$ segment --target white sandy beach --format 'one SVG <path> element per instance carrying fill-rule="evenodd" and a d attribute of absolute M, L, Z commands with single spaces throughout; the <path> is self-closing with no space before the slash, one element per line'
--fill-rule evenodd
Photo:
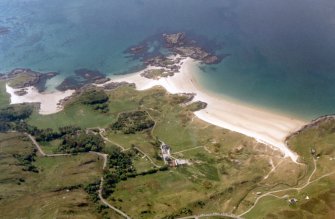
<path fill-rule="evenodd" d="M 293 161 L 297 161 L 298 155 L 291 151 L 285 144 L 285 138 L 291 133 L 302 127 L 306 122 L 275 113 L 264 109 L 258 108 L 233 101 L 207 91 L 198 84 L 194 75 L 197 70 L 197 62 L 192 59 L 188 58 L 183 60 L 183 64 L 181 70 L 172 77 L 164 78 L 157 80 L 148 79 L 140 76 L 141 72 L 129 75 L 112 77 L 112 81 L 118 82 L 125 81 L 135 83 L 138 90 L 145 90 L 157 85 L 163 86 L 169 93 L 196 93 L 195 101 L 199 100 L 208 103 L 207 108 L 195 113 L 197 117 L 207 122 L 217 126 L 241 133 L 254 138 L 258 141 L 279 149 L 286 156 L 290 157 Z"/>
<path fill-rule="evenodd" d="M 169 93 L 196 93 L 194 101 L 200 100 L 208 104 L 206 109 L 195 112 L 195 115 L 202 120 L 217 126 L 241 133 L 254 138 L 258 141 L 274 147 L 280 150 L 286 156 L 290 157 L 293 161 L 297 161 L 298 156 L 287 147 L 285 143 L 285 138 L 291 133 L 302 127 L 306 122 L 275 113 L 268 110 L 244 104 L 207 91 L 198 84 L 195 75 L 198 70 L 198 63 L 191 58 L 187 58 L 182 61 L 180 72 L 171 77 L 154 80 L 145 78 L 139 75 L 145 70 L 133 74 L 120 76 L 113 76 L 111 81 L 117 82 L 126 81 L 131 83 L 135 83 L 138 90 L 145 90 L 157 85 L 165 88 Z M 29 102 L 40 102 L 40 114 L 50 114 L 58 112 L 62 110 L 62 106 L 58 105 L 59 101 L 73 94 L 74 90 L 70 90 L 63 92 L 58 91 L 39 93 L 35 87 L 27 87 L 27 94 L 23 96 L 16 95 L 15 91 L 20 89 L 14 89 L 6 85 L 6 90 L 11 96 L 11 104 Z M 151 66 L 147 68 L 156 68 Z"/>
<path fill-rule="evenodd" d="M 40 108 L 39 113 L 44 115 L 48 114 L 52 114 L 58 112 L 62 110 L 62 106 L 58 104 L 61 100 L 72 95 L 74 91 L 75 90 L 68 90 L 64 92 L 56 91 L 52 92 L 40 93 L 38 91 L 35 87 L 30 87 L 24 88 L 27 90 L 27 94 L 22 96 L 15 95 L 15 91 L 22 90 L 20 89 L 15 89 L 11 87 L 6 84 L 6 92 L 10 94 L 10 103 L 12 104 L 25 103 L 40 103 Z"/>

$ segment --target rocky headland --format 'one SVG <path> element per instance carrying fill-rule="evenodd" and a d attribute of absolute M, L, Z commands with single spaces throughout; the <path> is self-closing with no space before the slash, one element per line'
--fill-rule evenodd
<path fill-rule="evenodd" d="M 12 87 L 16 89 L 21 89 L 23 90 L 19 92 L 22 96 L 24 93 L 24 89 L 28 87 L 34 87 L 40 92 L 41 92 L 45 91 L 46 87 L 46 81 L 58 75 L 58 73 L 54 72 L 42 73 L 26 68 L 16 68 L 10 72 L 5 76 L 2 78 L 8 80 L 8 84 Z"/>

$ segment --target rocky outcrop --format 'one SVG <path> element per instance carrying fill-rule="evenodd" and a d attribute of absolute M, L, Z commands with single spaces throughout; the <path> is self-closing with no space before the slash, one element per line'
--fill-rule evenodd
<path fill-rule="evenodd" d="M 110 78 L 101 78 L 103 79 L 98 79 L 93 83 L 98 84 L 103 84 L 111 80 Z"/>
<path fill-rule="evenodd" d="M 0 73 L 0 80 L 5 80 L 7 78 L 5 74 Z"/>
<path fill-rule="evenodd" d="M 335 115 L 325 115 L 327 116 L 322 116 L 318 118 L 313 120 L 309 123 L 305 125 L 297 131 L 286 137 L 285 141 L 287 142 L 293 137 L 299 134 L 308 129 L 314 128 L 318 128 L 321 124 L 328 122 L 335 122 Z"/>
<path fill-rule="evenodd" d="M 103 87 L 104 89 L 109 90 L 113 90 L 117 88 L 125 86 L 129 86 L 135 88 L 135 84 L 134 83 L 124 82 L 112 82 L 105 84 Z"/>
<path fill-rule="evenodd" d="M 199 101 L 195 101 L 197 102 L 192 103 L 191 111 L 198 111 L 206 108 L 208 104 L 205 102 Z"/>
<path fill-rule="evenodd" d="M 179 64 L 182 59 L 183 58 L 179 58 L 171 59 L 167 57 L 161 56 L 155 56 L 155 57 L 147 59 L 144 63 L 148 66 L 152 66 L 164 68 L 165 70 L 169 72 L 176 73 L 179 71 L 180 67 L 180 65 Z"/>
<path fill-rule="evenodd" d="M 174 72 L 160 68 L 161 69 L 151 69 L 147 70 L 140 74 L 141 76 L 149 79 L 158 80 L 163 77 L 167 77 L 175 75 L 174 74 Z"/>
<path fill-rule="evenodd" d="M 64 91 L 69 89 L 74 90 L 76 90 L 88 84 L 97 83 L 103 83 L 109 80 L 110 79 L 107 79 L 105 75 L 99 71 L 86 69 L 77 69 L 79 70 L 75 70 L 75 74 L 76 75 L 67 77 L 61 84 L 57 86 L 57 90 Z"/>
<path fill-rule="evenodd" d="M 170 34 L 164 33 L 162 36 L 166 44 L 166 47 L 171 47 L 182 46 L 184 43 L 186 34 L 183 32 L 177 32 L 179 33 L 174 33 Z"/>
<path fill-rule="evenodd" d="M 28 93 L 26 89 L 21 89 L 19 90 L 14 92 L 15 94 L 19 96 L 23 96 L 27 94 Z"/>
<path fill-rule="evenodd" d="M 171 53 L 168 54 L 177 54 L 183 57 L 189 57 L 194 59 L 200 61 L 205 64 L 215 64 L 219 63 L 223 59 L 223 55 L 217 56 L 213 50 L 200 45 L 197 41 L 187 36 L 187 34 L 183 32 L 179 32 L 175 33 L 164 33 L 160 35 L 155 37 L 151 37 L 145 41 L 138 45 L 131 47 L 125 51 L 131 58 L 139 60 L 144 60 L 145 65 L 150 65 L 160 67 L 167 67 L 165 64 L 172 61 L 167 59 L 167 54 L 163 55 L 160 51 L 166 49 Z M 150 50 L 148 45 L 152 45 L 156 43 L 154 52 Z M 179 70 L 177 65 L 174 66 L 174 72 Z"/>
<path fill-rule="evenodd" d="M 206 64 L 213 64 L 218 63 L 221 61 L 218 57 L 207 52 L 203 49 L 204 48 L 191 46 L 189 47 L 177 47 L 173 48 L 173 51 L 178 54 L 184 57 L 188 57 L 201 61 Z"/>
<path fill-rule="evenodd" d="M 34 71 L 30 69 L 24 68 L 18 68 L 13 70 L 7 74 L 6 79 L 10 82 L 8 82 L 11 87 L 18 89 L 33 86 L 37 88 L 39 92 L 42 92 L 46 89 L 45 85 L 47 80 L 50 79 L 55 76 L 59 74 L 55 72 L 42 73 Z"/>
<path fill-rule="evenodd" d="M 95 82 L 97 80 L 103 79 L 107 77 L 102 73 L 100 71 L 85 69 L 78 69 L 76 70 L 75 71 L 75 75 L 76 75 L 87 81 Z"/>

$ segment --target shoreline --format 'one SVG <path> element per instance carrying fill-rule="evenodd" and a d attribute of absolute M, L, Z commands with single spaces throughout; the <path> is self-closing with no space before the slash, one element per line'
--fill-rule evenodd
<path fill-rule="evenodd" d="M 93 84 L 98 87 L 113 82 L 126 82 L 136 84 L 136 90 L 143 90 L 149 89 L 155 86 L 162 86 L 170 93 L 195 93 L 196 95 L 192 101 L 201 101 L 207 103 L 207 108 L 193 113 L 200 119 L 213 125 L 246 135 L 253 138 L 259 142 L 263 143 L 281 151 L 285 157 L 290 157 L 295 163 L 298 159 L 298 155 L 289 149 L 285 143 L 285 139 L 292 134 L 308 123 L 308 122 L 272 111 L 267 109 L 249 105 L 229 97 L 211 92 L 207 90 L 199 84 L 197 80 L 198 66 L 199 62 L 191 58 L 183 58 L 179 64 L 181 67 L 179 71 L 172 76 L 167 77 L 163 77 L 157 80 L 151 79 L 141 76 L 144 71 L 158 68 L 153 66 L 149 66 L 143 70 L 135 73 L 124 75 L 115 75 L 110 77 L 111 80 L 103 84 Z M 6 91 L 10 96 L 10 104 L 21 103 L 40 103 L 40 108 L 39 113 L 43 115 L 57 113 L 63 109 L 62 100 L 71 96 L 76 90 L 56 91 L 39 93 L 37 89 L 33 87 L 26 87 L 27 94 L 22 96 L 16 95 L 14 91 L 21 90 L 12 88 L 6 84 Z M 178 58 L 179 56 L 173 57 Z"/>
<path fill-rule="evenodd" d="M 276 148 L 282 152 L 286 157 L 290 157 L 293 161 L 297 161 L 298 155 L 296 154 L 287 147 L 285 141 L 286 137 L 298 130 L 308 122 L 287 116 L 279 114 L 263 108 L 251 106 L 225 97 L 208 91 L 199 84 L 195 75 L 198 62 L 190 58 L 182 59 L 183 64 L 181 66 L 180 72 L 171 77 L 163 78 L 156 80 L 148 79 L 139 75 L 144 71 L 142 71 L 128 75 L 116 76 L 111 77 L 111 82 L 118 82 L 125 81 L 131 83 L 136 83 L 136 90 L 145 90 L 155 86 L 162 86 L 170 93 L 197 93 L 193 101 L 202 101 L 208 104 L 205 109 L 195 112 L 195 115 L 200 119 L 211 124 L 240 133 L 253 138 L 260 142 Z"/>
<path fill-rule="evenodd" d="M 42 115 L 46 115 L 56 113 L 62 110 L 63 108 L 62 104 L 60 104 L 61 100 L 62 100 L 71 96 L 75 91 L 73 90 L 68 90 L 63 92 L 59 91 L 47 92 L 39 93 L 37 89 L 34 87 L 28 87 L 24 88 L 27 92 L 27 94 L 20 96 L 14 93 L 18 91 L 23 89 L 16 89 L 11 87 L 6 83 L 6 91 L 10 96 L 10 104 L 29 103 L 40 103 L 40 107 L 39 112 Z"/>

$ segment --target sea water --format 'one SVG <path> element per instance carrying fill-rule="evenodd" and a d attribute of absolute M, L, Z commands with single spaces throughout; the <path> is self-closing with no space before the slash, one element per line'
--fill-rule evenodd
<path fill-rule="evenodd" d="M 55 86 L 64 78 L 73 74 L 76 69 L 85 68 L 100 71 L 107 74 L 117 74 L 131 71 L 139 67 L 141 63 L 126 56 L 124 52 L 128 47 L 136 44 L 155 34 L 180 31 L 191 32 L 214 41 L 223 46 L 222 52 L 229 55 L 218 65 L 201 66 L 198 76 L 202 85 L 212 91 L 232 97 L 240 101 L 308 119 L 335 112 L 335 0 L 329 0 L 210 0 L 75 0 L 0 0 L 0 27 L 9 28 L 9 33 L 0 35 L 0 72 L 7 72 L 16 67 L 30 68 L 37 71 L 56 71 L 61 75 L 49 82 L 47 86 Z"/>

